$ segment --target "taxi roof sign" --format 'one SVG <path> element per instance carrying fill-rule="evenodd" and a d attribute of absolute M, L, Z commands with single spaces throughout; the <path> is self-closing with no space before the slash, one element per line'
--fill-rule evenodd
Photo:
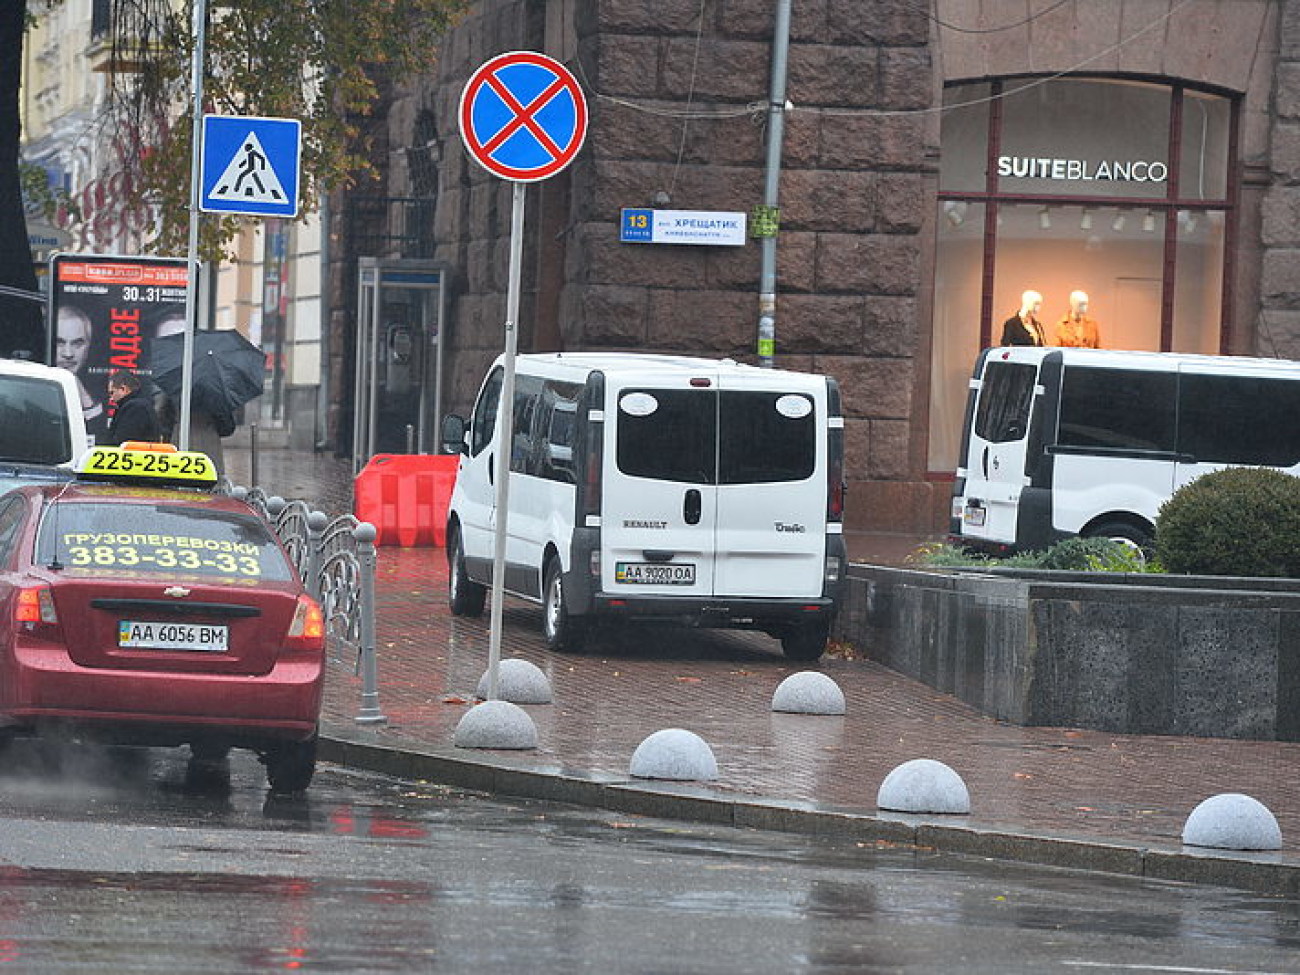
<path fill-rule="evenodd" d="M 207 454 L 195 451 L 180 451 L 172 444 L 139 442 L 128 442 L 120 446 L 97 445 L 82 458 L 77 468 L 78 477 L 83 480 L 128 484 L 151 484 L 161 486 L 177 486 L 209 489 L 216 484 L 218 477 L 215 465 Z"/>

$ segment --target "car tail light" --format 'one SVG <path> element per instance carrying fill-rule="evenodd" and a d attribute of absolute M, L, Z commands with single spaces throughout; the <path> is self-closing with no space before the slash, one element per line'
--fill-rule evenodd
<path fill-rule="evenodd" d="M 298 598 L 297 607 L 285 641 L 286 647 L 307 650 L 319 650 L 324 648 L 325 640 L 325 622 L 323 613 L 317 602 L 309 596 L 303 595 Z"/>
<path fill-rule="evenodd" d="M 14 620 L 25 632 L 52 638 L 60 638 L 59 621 L 51 591 L 48 585 L 18 589 L 14 606 Z"/>

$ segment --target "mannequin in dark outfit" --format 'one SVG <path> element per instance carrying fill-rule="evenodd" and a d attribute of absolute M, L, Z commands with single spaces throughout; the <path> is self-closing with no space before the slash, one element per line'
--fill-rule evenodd
<path fill-rule="evenodd" d="M 1005 321 L 1000 344 L 1004 346 L 1046 346 L 1046 333 L 1037 317 L 1043 301 L 1042 295 L 1035 291 L 1025 291 L 1022 295 L 1020 311 Z"/>

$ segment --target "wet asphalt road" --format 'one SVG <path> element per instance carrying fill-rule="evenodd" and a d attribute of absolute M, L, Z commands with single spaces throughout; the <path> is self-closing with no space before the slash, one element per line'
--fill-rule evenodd
<path fill-rule="evenodd" d="M 813 837 L 682 824 L 539 803 L 510 802 L 326 766 L 306 798 L 268 799 L 260 767 L 250 755 L 235 753 L 230 773 L 190 776 L 182 752 L 154 751 L 116 762 L 100 749 L 36 747 L 19 741 L 6 754 L 0 780 L 0 972 L 342 972 L 717 973 L 1300 972 L 1300 902 L 1246 893 L 976 860 Z"/>

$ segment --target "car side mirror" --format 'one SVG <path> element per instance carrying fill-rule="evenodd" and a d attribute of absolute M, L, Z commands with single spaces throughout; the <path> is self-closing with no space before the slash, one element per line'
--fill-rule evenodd
<path fill-rule="evenodd" d="M 468 453 L 468 446 L 466 440 L 467 424 L 464 418 L 455 414 L 449 414 L 443 417 L 441 429 L 441 440 L 444 453 L 455 454 L 461 454 Z"/>

